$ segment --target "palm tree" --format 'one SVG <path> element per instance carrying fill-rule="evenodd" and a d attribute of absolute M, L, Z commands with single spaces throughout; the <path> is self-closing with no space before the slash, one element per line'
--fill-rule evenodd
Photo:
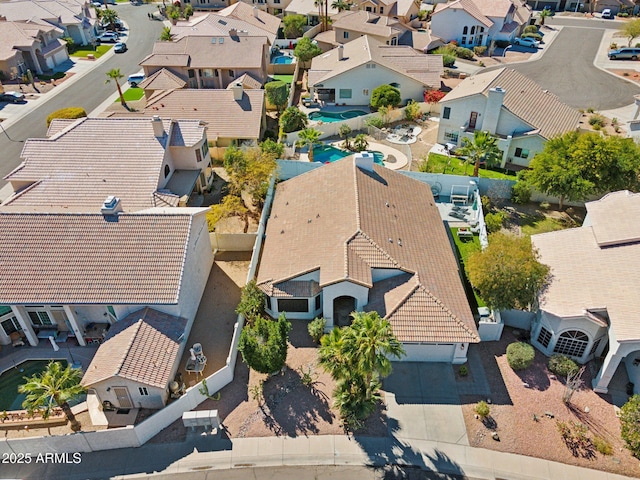
<path fill-rule="evenodd" d="M 325 32 L 325 24 L 323 16 L 323 7 L 325 3 L 325 0 L 314 0 L 314 4 L 318 9 L 319 18 L 319 22 L 321 22 L 321 30 Z"/>
<path fill-rule="evenodd" d="M 540 25 L 543 26 L 544 26 L 545 23 L 545 19 L 548 17 L 553 16 L 553 12 L 549 9 L 543 9 L 539 14 L 540 21 Z"/>
<path fill-rule="evenodd" d="M 458 150 L 459 155 L 468 156 L 465 165 L 471 161 L 475 162 L 473 176 L 478 178 L 480 164 L 483 160 L 486 166 L 492 166 L 498 164 L 501 158 L 502 154 L 501 150 L 497 147 L 497 139 L 491 135 L 488 131 L 483 131 L 475 130 L 473 141 L 463 137 L 462 145 Z"/>
<path fill-rule="evenodd" d="M 25 377 L 26 383 L 18 387 L 18 392 L 27 394 L 22 406 L 30 411 L 43 409 L 43 418 L 47 419 L 53 407 L 57 406 L 61 408 L 69 421 L 73 431 L 79 431 L 81 427 L 70 408 L 68 401 L 87 390 L 80 383 L 82 376 L 82 371 L 69 365 L 65 369 L 60 362 L 51 361 L 43 372 L 29 377 Z"/>
<path fill-rule="evenodd" d="M 118 17 L 118 13 L 115 10 L 106 8 L 108 9 L 103 10 L 101 14 L 101 22 L 104 26 L 105 23 L 109 25 L 112 29 L 115 29 L 115 24 Z"/>
<path fill-rule="evenodd" d="M 168 27 L 164 27 L 159 38 L 160 41 L 172 41 L 173 37 L 172 33 L 171 32 L 171 27 L 166 26 Z"/>
<path fill-rule="evenodd" d="M 352 4 L 349 2 L 345 0 L 334 0 L 332 4 L 331 3 L 331 7 L 338 10 L 338 13 L 342 13 L 341 12 L 346 10 L 350 10 Z"/>
<path fill-rule="evenodd" d="M 313 145 L 317 143 L 322 132 L 316 129 L 312 128 L 306 128 L 298 134 L 299 138 L 299 142 L 303 145 L 309 145 L 309 161 L 313 163 Z"/>
<path fill-rule="evenodd" d="M 353 146 L 355 151 L 359 152 L 363 151 L 367 149 L 369 145 L 366 136 L 366 134 L 362 133 L 356 136 L 354 140 Z"/>
<path fill-rule="evenodd" d="M 122 106 L 127 107 L 119 81 L 121 79 L 125 77 L 120 71 L 120 69 L 114 68 L 107 72 L 106 75 L 108 77 L 105 83 L 110 83 L 111 79 L 115 81 Z"/>

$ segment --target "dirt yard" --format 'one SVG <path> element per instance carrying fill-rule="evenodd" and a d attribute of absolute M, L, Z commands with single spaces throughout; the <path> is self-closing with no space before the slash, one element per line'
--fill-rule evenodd
<path fill-rule="evenodd" d="M 494 422 L 499 441 L 494 440 L 491 436 L 491 430 L 475 417 L 474 409 L 476 402 L 488 399 L 473 397 L 462 397 L 462 405 L 470 445 L 478 447 L 542 458 L 559 462 L 636 477 L 640 476 L 640 464 L 626 449 L 620 435 L 620 423 L 609 395 L 594 394 L 591 385 L 595 366 L 590 364 L 583 375 L 584 387 L 575 393 L 569 406 L 563 403 L 562 398 L 565 387 L 562 381 L 549 372 L 546 366 L 548 359 L 537 350 L 534 364 L 524 371 L 515 372 L 509 367 L 505 352 L 508 344 L 517 340 L 511 329 L 506 327 L 499 342 L 485 342 L 473 347 L 479 349 L 484 369 L 492 391 L 490 415 Z M 557 421 L 579 423 L 587 427 L 589 436 L 592 440 L 597 436 L 609 442 L 612 448 L 612 455 L 602 455 L 593 446 L 579 447 L 564 442 L 558 430 Z M 474 365 L 468 364 L 471 376 L 474 371 Z"/>

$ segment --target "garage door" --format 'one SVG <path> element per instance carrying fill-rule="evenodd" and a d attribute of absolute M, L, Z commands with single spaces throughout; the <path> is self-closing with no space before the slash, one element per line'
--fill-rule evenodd
<path fill-rule="evenodd" d="M 403 346 L 407 355 L 401 359 L 402 361 L 423 362 L 450 362 L 452 361 L 455 349 L 455 344 L 405 344 Z"/>
<path fill-rule="evenodd" d="M 59 65 L 68 59 L 68 55 L 65 49 L 62 50 L 54 54 L 54 62 L 56 66 Z"/>

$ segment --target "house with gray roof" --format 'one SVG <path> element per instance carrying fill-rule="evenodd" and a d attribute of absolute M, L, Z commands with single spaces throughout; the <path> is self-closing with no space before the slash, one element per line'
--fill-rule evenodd
<path fill-rule="evenodd" d="M 586 203 L 587 215 L 581 227 L 531 236 L 533 247 L 538 251 L 540 261 L 550 267 L 549 285 L 539 296 L 539 310 L 531 328 L 532 344 L 547 355 L 557 353 L 566 355 L 581 363 L 603 355 L 604 360 L 593 382 L 594 391 L 607 394 L 610 381 L 618 369 L 624 369 L 636 392 L 640 391 L 640 326 L 637 321 L 640 304 L 640 220 L 640 194 L 627 191 L 611 193 L 596 201 Z"/>
<path fill-rule="evenodd" d="M 81 384 L 90 389 L 92 394 L 96 395 L 100 405 L 111 405 L 121 409 L 138 408 L 158 409 L 166 405 L 170 393 L 169 384 L 174 380 L 185 345 L 184 339 L 187 322 L 185 318 L 173 316 L 148 307 L 133 312 L 111 326 L 82 378 Z"/>
<path fill-rule="evenodd" d="M 444 70 L 441 55 L 425 55 L 408 46 L 390 46 L 365 35 L 313 58 L 308 75 L 308 82 L 310 90 L 316 99 L 330 103 L 349 105 L 369 105 L 372 90 L 384 84 L 390 84 L 400 90 L 402 103 L 412 100 L 422 101 L 425 90 L 441 88 L 440 78 Z"/>
<path fill-rule="evenodd" d="M 527 167 L 535 154 L 543 150 L 545 144 L 550 138 L 578 128 L 581 116 L 579 111 L 563 103 L 552 93 L 543 89 L 532 80 L 513 69 L 502 68 L 466 78 L 440 101 L 441 113 L 438 129 L 438 142 L 442 144 L 452 143 L 460 147 L 463 138 L 473 139 L 474 132 L 478 130 L 487 131 L 498 139 L 498 146 L 502 152 L 501 167 L 516 169 Z"/>
<path fill-rule="evenodd" d="M 373 163 L 373 155 L 364 153 L 331 163 L 278 184 L 266 229 L 266 237 L 257 276 L 258 287 L 267 295 L 267 312 L 274 317 L 285 311 L 288 318 L 309 320 L 323 315 L 329 327 L 348 325 L 352 311 L 375 311 L 389 321 L 397 338 L 404 344 L 407 361 L 437 361 L 465 363 L 468 345 L 481 341 L 463 286 L 459 269 L 446 228 L 436 205 L 429 185 Z"/>

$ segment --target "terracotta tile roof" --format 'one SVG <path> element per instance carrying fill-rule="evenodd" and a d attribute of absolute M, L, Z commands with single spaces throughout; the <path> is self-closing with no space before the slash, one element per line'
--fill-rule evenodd
<path fill-rule="evenodd" d="M 600 247 L 636 242 L 640 241 L 640 221 L 632 221 L 640 218 L 640 194 L 630 192 L 625 190 L 612 193 L 606 195 L 598 201 L 588 202 L 586 206 L 588 215 L 587 220 L 592 226 L 596 241 Z"/>
<path fill-rule="evenodd" d="M 309 85 L 315 85 L 344 73 L 369 62 L 373 62 L 390 69 L 399 74 L 412 79 L 426 86 L 440 87 L 440 78 L 444 71 L 441 55 L 425 55 L 408 46 L 389 46 L 365 35 L 343 45 L 343 61 L 338 60 L 338 47 L 326 53 L 313 58 L 309 75 Z"/>
<path fill-rule="evenodd" d="M 480 12 L 487 17 L 497 17 L 503 19 L 511 12 L 515 11 L 515 6 L 511 0 L 477 0 L 475 3 Z"/>
<path fill-rule="evenodd" d="M 82 9 L 83 3 L 66 1 L 50 0 L 14 0 L 6 2 L 0 2 L 0 15 L 6 17 L 8 21 L 44 21 L 52 23 L 56 23 L 60 22 L 64 25 L 80 24 L 84 15 Z"/>
<path fill-rule="evenodd" d="M 232 89 L 233 85 L 238 83 L 242 84 L 244 89 L 261 89 L 263 85 L 260 81 L 256 79 L 248 73 L 244 73 L 233 80 L 227 87 L 227 89 Z"/>
<path fill-rule="evenodd" d="M 14 57 L 17 52 L 17 47 L 30 48 L 35 44 L 40 46 L 40 49 L 45 48 L 39 45 L 38 35 L 42 33 L 51 33 L 56 32 L 63 33 L 60 29 L 50 25 L 42 25 L 32 22 L 22 22 L 0 21 L 0 60 L 5 61 Z M 60 46 L 59 40 L 55 40 L 55 46 Z"/>
<path fill-rule="evenodd" d="M 177 304 L 194 212 L 122 214 L 105 218 L 102 214 L 31 213 L 15 213 L 0 211 L 0 272 L 0 304 L 94 304 Z"/>
<path fill-rule="evenodd" d="M 201 120 L 207 124 L 207 136 L 210 141 L 220 138 L 239 139 L 258 139 L 260 135 L 264 108 L 264 90 L 245 90 L 240 101 L 234 100 L 232 89 L 181 89 L 165 92 L 155 96 L 148 102 L 144 110 L 138 113 L 148 116 L 159 115 L 164 118 L 196 119 Z"/>
<path fill-rule="evenodd" d="M 244 21 L 262 29 L 272 34 L 277 34 L 281 24 L 281 19 L 245 2 L 238 2 L 217 12 L 219 15 Z"/>
<path fill-rule="evenodd" d="M 45 137 L 51 137 L 72 125 L 78 120 L 76 119 L 53 119 L 50 124 Z"/>
<path fill-rule="evenodd" d="M 82 118 L 49 138 L 27 140 L 22 151 L 23 163 L 4 179 L 13 182 L 39 182 L 32 188 L 21 191 L 5 203 L 17 207 L 58 206 L 65 207 L 70 211 L 97 212 L 108 195 L 120 197 L 124 211 L 136 211 L 154 206 L 153 195 L 161 183 L 162 168 L 166 153 L 167 136 L 160 140 L 154 136 L 152 122 L 146 118 Z M 163 120 L 165 131 L 171 131 L 171 145 L 185 144 L 192 145 L 204 135 L 205 129 L 200 120 L 186 120 L 173 121 Z"/>
<path fill-rule="evenodd" d="M 162 90 L 179 89 L 183 88 L 188 84 L 186 82 L 165 68 L 162 68 L 156 72 L 139 84 L 139 87 L 148 90 Z"/>
<path fill-rule="evenodd" d="M 169 191 L 160 190 L 153 193 L 153 201 L 154 207 L 166 207 L 164 206 L 172 207 L 176 207 L 179 205 L 180 197 L 174 194 Z"/>
<path fill-rule="evenodd" d="M 460 277 L 459 269 L 448 236 L 428 185 L 382 167 L 374 166 L 374 172 L 366 172 L 355 166 L 353 158 L 349 157 L 278 184 L 266 234 L 266 238 L 258 274 L 258 283 L 276 283 L 319 269 L 320 287 L 347 280 L 376 288 L 370 275 L 373 268 L 391 268 L 409 273 L 415 288 L 414 294 L 406 298 L 407 289 L 400 288 L 401 295 L 389 295 L 388 300 L 398 301 L 395 305 L 385 303 L 385 310 L 394 328 L 398 327 L 407 341 L 452 341 L 454 331 L 458 333 L 458 341 L 480 341 Z M 425 324 L 438 328 L 427 334 Z M 446 316 L 450 324 L 445 328 L 440 326 Z M 417 326 L 412 330 L 411 321 Z"/>
<path fill-rule="evenodd" d="M 81 384 L 88 387 L 112 377 L 124 378 L 135 382 L 160 388 L 166 388 L 171 379 L 171 373 L 180 349 L 179 337 L 183 334 L 187 322 L 185 318 L 169 315 L 151 308 L 145 308 L 129 315 L 111 326 L 105 339 L 98 349 L 82 379 Z"/>
<path fill-rule="evenodd" d="M 318 282 L 312 280 L 306 281 L 301 281 L 289 280 L 273 285 L 271 296 L 280 298 L 293 297 L 313 297 L 319 294 L 321 290 L 319 286 Z"/>
<path fill-rule="evenodd" d="M 636 242 L 603 247 L 597 244 L 595 232 L 599 227 L 592 225 L 531 236 L 532 243 L 540 255 L 539 260 L 550 267 L 550 283 L 539 298 L 539 309 L 560 317 L 583 317 L 587 311 L 607 310 L 613 334 L 618 342 L 640 340 L 640 331 L 638 327 L 637 316 L 640 309 L 640 260 L 640 242 Z M 615 217 L 620 216 L 615 210 L 624 208 L 624 199 L 619 206 L 612 201 L 609 205 L 611 214 Z M 625 216 L 625 222 L 638 224 L 638 216 Z"/>
<path fill-rule="evenodd" d="M 539 131 L 542 137 L 548 139 L 571 130 L 575 130 L 578 126 L 581 115 L 579 111 L 561 102 L 557 96 L 543 89 L 532 80 L 516 71 L 507 67 L 478 74 L 464 80 L 442 99 L 441 103 L 445 104 L 450 101 L 477 95 L 488 96 L 488 92 L 491 88 L 500 87 L 506 91 L 503 103 L 503 107 L 513 114 Z"/>
<path fill-rule="evenodd" d="M 473 17 L 487 28 L 489 28 L 495 23 L 487 17 L 473 0 L 456 0 L 449 3 L 440 3 L 436 5 L 433 15 L 435 15 L 447 9 L 464 11 Z"/>
<path fill-rule="evenodd" d="M 391 17 L 382 16 L 361 10 L 355 11 L 344 11 L 340 13 L 332 18 L 332 25 L 333 29 L 343 29 L 359 33 L 383 37 L 389 37 L 401 34 L 409 28 L 403 25 L 400 21 Z"/>
<path fill-rule="evenodd" d="M 144 59 L 139 65 L 144 66 L 163 66 L 167 67 L 176 66 L 195 68 L 224 68 L 228 69 L 251 68 L 259 68 L 263 66 L 264 55 L 263 50 L 268 41 L 266 36 L 241 36 L 236 37 L 222 36 L 187 36 L 173 42 L 155 42 L 153 49 L 153 53 Z"/>

